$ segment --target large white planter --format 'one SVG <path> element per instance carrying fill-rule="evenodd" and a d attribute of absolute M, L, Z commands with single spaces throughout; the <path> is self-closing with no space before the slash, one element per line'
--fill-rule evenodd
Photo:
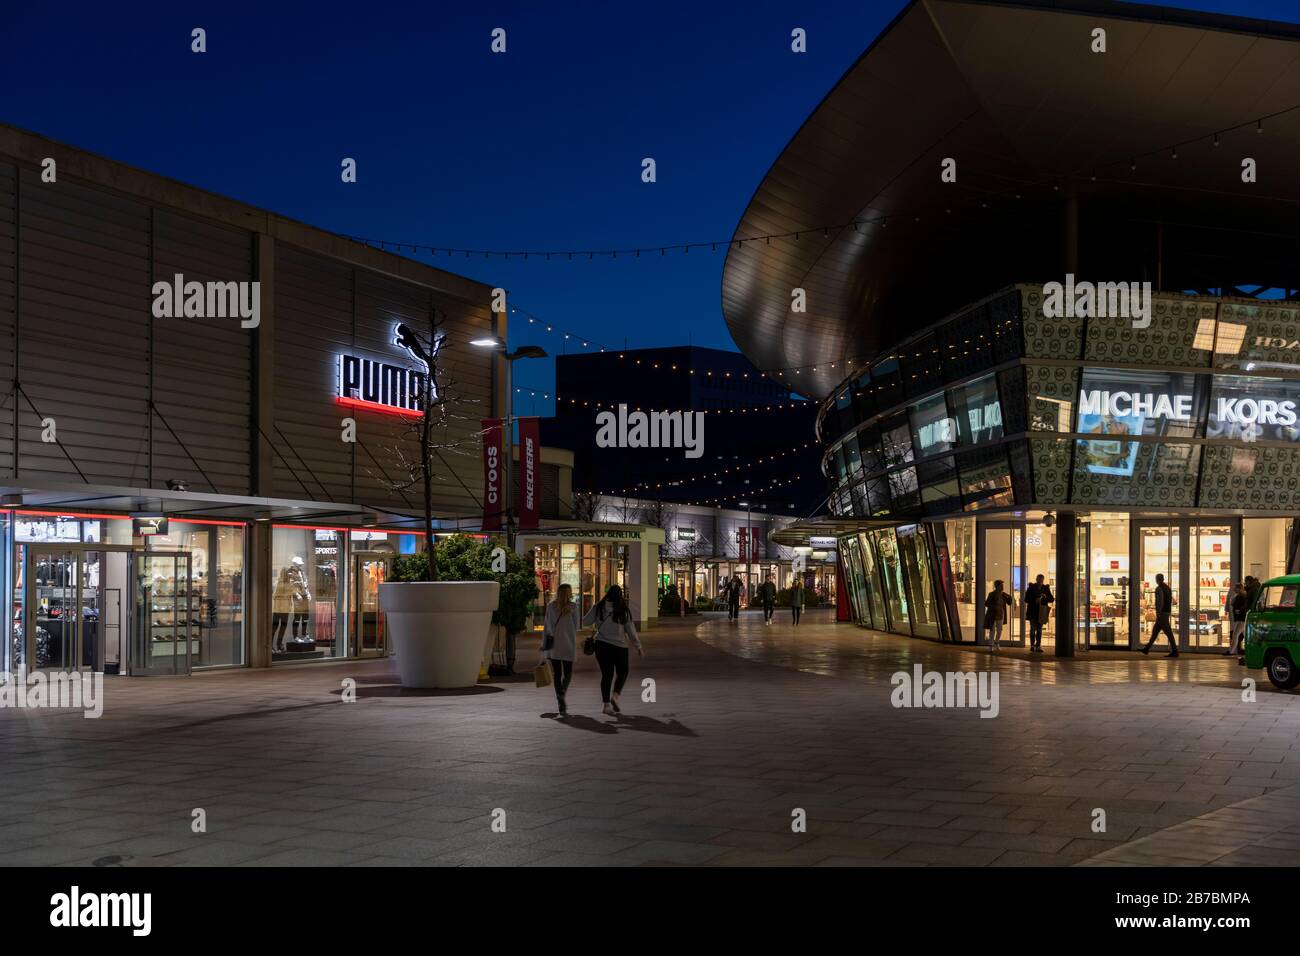
<path fill-rule="evenodd" d="M 452 582 L 384 582 L 379 585 L 379 601 L 395 651 L 402 686 L 412 688 L 455 688 L 472 687 L 477 683 L 484 649 L 484 635 L 499 601 L 499 582 L 456 581 Z"/>

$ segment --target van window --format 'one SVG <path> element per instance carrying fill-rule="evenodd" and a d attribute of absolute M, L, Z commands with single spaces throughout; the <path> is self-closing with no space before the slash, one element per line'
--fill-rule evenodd
<path fill-rule="evenodd" d="M 1295 609 L 1297 605 L 1297 593 L 1300 589 L 1300 585 L 1292 585 L 1278 586 L 1264 587 L 1257 604 L 1257 609 L 1268 610 L 1288 610 Z"/>

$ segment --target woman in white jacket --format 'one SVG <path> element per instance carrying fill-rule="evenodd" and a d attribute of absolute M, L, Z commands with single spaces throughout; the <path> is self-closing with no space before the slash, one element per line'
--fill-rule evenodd
<path fill-rule="evenodd" d="M 576 658 L 577 634 L 580 618 L 579 609 L 572 599 L 572 587 L 568 584 L 561 584 L 557 590 L 556 598 L 547 605 L 544 618 L 543 659 L 549 659 L 553 675 L 553 684 L 557 699 L 559 714 L 563 716 L 567 715 L 566 694 L 572 675 L 573 664 Z"/>
<path fill-rule="evenodd" d="M 594 653 L 601 671 L 601 690 L 604 715 L 617 715 L 620 711 L 618 700 L 629 673 L 629 645 L 635 646 L 639 655 L 644 656 L 644 651 L 637 635 L 630 611 L 619 586 L 612 585 L 602 601 L 591 608 L 583 619 L 584 625 L 597 624 Z"/>

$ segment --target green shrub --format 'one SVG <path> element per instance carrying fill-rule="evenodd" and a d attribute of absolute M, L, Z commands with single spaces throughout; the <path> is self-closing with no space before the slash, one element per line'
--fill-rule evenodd
<path fill-rule="evenodd" d="M 506 550 L 506 570 L 503 575 L 492 571 L 492 553 L 499 545 L 491 540 L 486 541 L 467 535 L 454 535 L 437 541 L 435 557 L 441 581 L 498 581 L 500 585 L 499 605 L 493 616 L 493 624 L 502 626 L 510 635 L 522 631 L 538 594 L 536 585 L 531 550 L 525 558 Z M 427 580 L 428 558 L 424 552 L 399 556 L 394 560 L 393 580 L 405 582 L 421 582 Z"/>

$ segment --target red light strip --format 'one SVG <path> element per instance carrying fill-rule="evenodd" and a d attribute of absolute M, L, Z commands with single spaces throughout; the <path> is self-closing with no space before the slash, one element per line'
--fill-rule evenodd
<path fill-rule="evenodd" d="M 386 534 L 415 535 L 423 535 L 422 531 L 389 530 L 373 528 L 326 526 L 276 523 L 271 526 L 278 529 L 325 530 L 337 532 L 362 531 L 373 531 Z"/>
<path fill-rule="evenodd" d="M 90 513 L 67 511 L 51 511 L 27 509 L 16 509 L 15 514 L 45 517 L 54 517 L 96 520 L 115 520 L 128 521 L 133 520 L 130 515 Z M 247 522 L 206 519 L 177 518 L 167 515 L 169 522 L 232 527 L 244 527 Z"/>
<path fill-rule="evenodd" d="M 336 396 L 335 401 L 339 404 L 352 407 L 394 415 L 406 418 L 417 418 L 422 416 L 423 412 L 401 409 L 395 406 L 384 405 L 379 403 L 366 401 L 361 399 L 341 396 Z"/>

